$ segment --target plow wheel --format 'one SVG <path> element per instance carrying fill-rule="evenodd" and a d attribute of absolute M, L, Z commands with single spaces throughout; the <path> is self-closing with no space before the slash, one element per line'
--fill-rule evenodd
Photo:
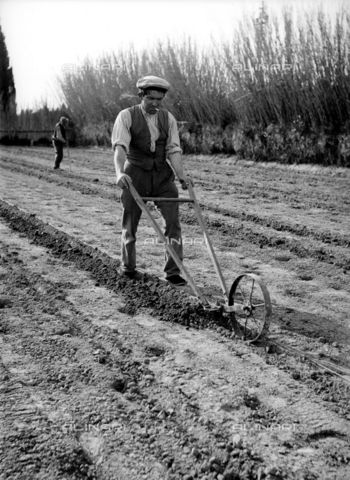
<path fill-rule="evenodd" d="M 268 331 L 272 312 L 270 296 L 268 291 L 265 285 L 256 274 L 242 274 L 236 278 L 231 287 L 229 295 L 229 306 L 235 305 L 235 326 L 236 334 L 245 340 L 250 342 L 254 342 L 264 337 Z"/>

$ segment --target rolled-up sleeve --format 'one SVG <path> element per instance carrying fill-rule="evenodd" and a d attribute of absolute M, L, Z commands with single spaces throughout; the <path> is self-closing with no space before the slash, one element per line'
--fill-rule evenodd
<path fill-rule="evenodd" d="M 178 129 L 176 120 L 174 116 L 169 112 L 168 113 L 168 117 L 169 129 L 167 142 L 166 147 L 166 151 L 167 155 L 170 155 L 174 153 L 182 153 L 182 150 L 180 146 L 180 142 Z"/>
<path fill-rule="evenodd" d="M 113 127 L 111 139 L 112 147 L 113 151 L 119 145 L 124 147 L 127 153 L 129 151 L 129 147 L 131 139 L 130 129 L 131 125 L 131 116 L 129 110 L 125 109 L 118 114 Z"/>

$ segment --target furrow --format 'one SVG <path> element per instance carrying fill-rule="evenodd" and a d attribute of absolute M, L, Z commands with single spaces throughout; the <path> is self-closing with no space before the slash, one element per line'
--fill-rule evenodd
<path fill-rule="evenodd" d="M 350 269 L 350 259 L 347 253 L 347 249 L 350 244 L 350 238 L 346 235 L 334 234 L 328 231 L 319 232 L 304 226 L 298 226 L 271 218 L 267 218 L 238 211 L 234 212 L 227 209 L 215 207 L 205 203 L 201 203 L 204 212 L 206 210 L 219 216 L 215 219 L 211 219 L 204 214 L 205 221 L 210 228 L 215 230 L 220 229 L 223 237 L 250 242 L 262 248 L 266 246 L 282 250 L 287 250 L 303 258 L 309 257 L 314 258 L 321 262 L 334 265 L 345 270 Z M 62 172 L 58 175 L 41 169 L 43 167 L 16 165 L 12 162 L 2 159 L 2 167 L 9 170 L 40 178 L 48 182 L 67 187 L 88 195 L 94 195 L 111 200 L 116 200 L 119 196 L 110 183 L 102 182 L 97 185 L 91 182 L 91 178 L 86 178 L 80 175 Z M 182 221 L 189 224 L 196 223 L 196 216 L 188 210 L 181 214 Z M 238 220 L 235 225 L 229 224 L 227 218 Z M 316 241 L 318 245 L 313 245 L 311 241 Z M 264 227 L 263 231 L 258 227 Z"/>

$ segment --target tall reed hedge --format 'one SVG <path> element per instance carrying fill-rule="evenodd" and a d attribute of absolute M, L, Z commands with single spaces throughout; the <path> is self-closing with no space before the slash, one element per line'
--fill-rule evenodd
<path fill-rule="evenodd" d="M 114 120 L 120 110 L 138 102 L 135 84 L 140 76 L 150 74 L 165 76 L 173 86 L 166 99 L 166 105 L 179 121 L 186 121 L 182 128 L 185 151 L 237 152 L 255 159 L 347 164 L 347 145 L 350 141 L 350 83 L 349 78 L 350 14 L 341 9 L 332 20 L 320 10 L 315 14 L 296 19 L 291 11 L 284 11 L 280 18 L 272 17 L 262 8 L 257 18 L 246 18 L 232 34 L 231 40 L 213 43 L 210 49 L 203 50 L 189 37 L 180 44 L 168 40 L 154 45 L 151 49 L 140 51 L 134 49 L 111 52 L 94 61 L 87 59 L 84 64 L 65 73 L 59 80 L 65 101 L 79 129 L 82 141 L 108 145 Z M 334 144 L 329 148 L 330 137 Z"/>

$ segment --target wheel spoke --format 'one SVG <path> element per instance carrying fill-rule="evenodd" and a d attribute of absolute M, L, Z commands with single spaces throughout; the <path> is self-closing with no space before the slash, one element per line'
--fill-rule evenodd
<path fill-rule="evenodd" d="M 251 291 L 249 301 L 250 306 L 252 303 L 252 297 L 254 288 L 255 280 L 256 279 L 253 279 Z"/>
<path fill-rule="evenodd" d="M 246 329 L 248 318 L 247 316 L 244 326 L 244 333 L 243 331 L 244 341 L 246 338 Z"/>
<path fill-rule="evenodd" d="M 255 319 L 254 320 L 254 321 L 259 328 L 260 323 L 259 320 L 258 322 L 252 313 L 251 318 Z"/>

